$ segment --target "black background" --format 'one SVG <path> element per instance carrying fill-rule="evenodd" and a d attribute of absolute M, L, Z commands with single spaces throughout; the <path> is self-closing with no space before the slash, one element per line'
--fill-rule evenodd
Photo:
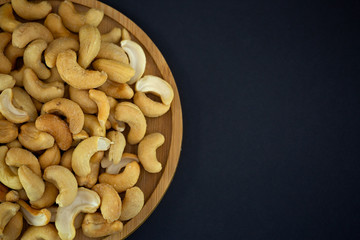
<path fill-rule="evenodd" d="M 108 4 L 126 15 L 141 27 L 155 43 L 163 54 L 173 73 L 180 93 L 183 111 L 184 129 L 182 151 L 177 171 L 170 187 L 160 204 L 148 219 L 129 239 L 360 239 L 360 233 L 360 162 L 359 136 L 360 110 L 360 1 L 232 1 L 228 0 L 206 1 L 193 1 L 103 0 Z"/>

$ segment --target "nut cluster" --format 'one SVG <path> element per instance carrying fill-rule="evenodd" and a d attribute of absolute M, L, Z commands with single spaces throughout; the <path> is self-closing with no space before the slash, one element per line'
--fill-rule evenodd
<path fill-rule="evenodd" d="M 28 239 L 74 239 L 78 228 L 88 237 L 102 237 L 122 231 L 124 222 L 134 218 L 141 210 L 144 204 L 144 193 L 137 185 L 142 166 L 148 173 L 159 173 L 163 168 L 156 156 L 156 151 L 166 140 L 160 132 L 147 133 L 147 117 L 152 118 L 161 116 L 168 112 L 174 96 L 173 90 L 169 83 L 159 77 L 149 75 L 143 76 L 146 68 L 146 56 L 141 46 L 132 40 L 128 30 L 115 27 L 107 33 L 100 33 L 98 27 L 104 16 L 103 10 L 91 9 L 85 12 L 78 12 L 72 2 L 65 0 L 59 5 L 58 13 L 54 13 L 51 5 L 48 1 L 32 2 L 25 0 L 12 0 L 0 7 L 0 102 L 0 239 L 7 239 Z M 137 145 L 137 154 L 124 151 L 127 144 Z M 23 230 L 23 217 L 29 226 Z M 157 96 L 160 100 L 154 100 L 148 94 Z"/>

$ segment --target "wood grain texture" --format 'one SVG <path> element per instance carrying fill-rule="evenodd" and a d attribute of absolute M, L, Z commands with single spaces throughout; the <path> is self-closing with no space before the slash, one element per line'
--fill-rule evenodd
<path fill-rule="evenodd" d="M 138 182 L 136 185 L 143 190 L 145 197 L 145 205 L 139 214 L 134 218 L 124 224 L 123 232 L 104 238 L 108 240 L 124 239 L 139 227 L 149 216 L 154 210 L 164 195 L 175 173 L 180 154 L 183 130 L 182 115 L 181 105 L 179 95 L 175 81 L 169 67 L 161 53 L 149 37 L 137 25 L 124 15 L 116 10 L 105 4 L 98 1 L 90 0 L 73 0 L 78 11 L 85 11 L 89 8 L 96 8 L 104 11 L 105 16 L 99 27 L 100 33 L 105 33 L 109 31 L 114 27 L 126 28 L 130 32 L 132 39 L 141 45 L 145 52 L 147 60 L 146 70 L 144 74 L 150 74 L 158 76 L 170 83 L 174 90 L 174 99 L 171 105 L 171 110 L 164 115 L 158 118 L 147 118 L 148 126 L 147 133 L 158 132 L 162 133 L 165 137 L 165 143 L 158 149 L 157 154 L 158 160 L 163 164 L 163 170 L 157 174 L 152 174 L 145 172 L 143 168 Z M 137 152 L 137 147 L 128 145 L 124 151 L 135 153 Z M 75 239 L 82 240 L 89 239 L 82 234 L 79 229 Z M 50 1 L 53 7 L 53 12 L 56 12 L 60 1 Z M 7 0 L 0 0 L 0 5 L 11 1 Z"/>

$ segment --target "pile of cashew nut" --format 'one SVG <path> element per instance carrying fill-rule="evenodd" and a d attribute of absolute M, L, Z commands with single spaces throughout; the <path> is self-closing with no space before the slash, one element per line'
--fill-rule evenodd
<path fill-rule="evenodd" d="M 25 0 L 13 0 L 0 6 L 0 210 L 0 239 L 74 239 L 78 228 L 88 237 L 102 237 L 122 231 L 124 224 L 140 212 L 144 204 L 144 192 L 136 186 L 142 168 L 149 173 L 160 173 L 163 166 L 157 158 L 157 150 L 166 140 L 160 132 L 147 132 L 147 118 L 160 117 L 169 111 L 175 93 L 169 83 L 159 77 L 150 75 L 143 76 L 146 68 L 146 59 L 144 51 L 140 45 L 132 40 L 128 30 L 115 27 L 107 33 L 100 33 L 98 26 L 105 15 L 101 10 L 91 9 L 85 12 L 78 12 L 71 1 L 62 1 L 56 13 L 52 12 L 52 6 L 48 1 L 32 2 Z M 124 152 L 127 144 L 137 146 L 137 153 Z"/>

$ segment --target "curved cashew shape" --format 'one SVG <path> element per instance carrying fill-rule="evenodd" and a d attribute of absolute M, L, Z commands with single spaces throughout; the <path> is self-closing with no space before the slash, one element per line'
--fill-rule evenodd
<path fill-rule="evenodd" d="M 72 154 L 74 150 L 74 148 L 70 148 L 70 149 L 64 152 L 61 157 L 60 164 L 62 166 L 70 170 L 71 171 L 72 171 L 72 167 L 71 162 L 72 158 Z"/>
<path fill-rule="evenodd" d="M 28 23 L 23 23 L 18 26 L 13 32 L 12 37 L 12 45 L 19 48 L 24 48 L 27 44 L 36 39 L 42 39 L 46 41 L 48 43 L 52 41 L 53 37 L 50 31 L 43 25 L 39 23 L 35 22 L 26 22 Z"/>
<path fill-rule="evenodd" d="M 145 76 L 139 80 L 137 82 L 135 86 L 136 91 L 145 93 L 149 92 L 154 94 L 160 97 L 162 101 L 165 105 L 170 105 L 173 99 L 174 95 L 173 89 L 172 89 L 171 85 L 164 80 L 158 77 L 150 75 Z"/>
<path fill-rule="evenodd" d="M 13 141 L 17 138 L 18 134 L 18 127 L 13 123 L 6 120 L 0 120 L 0 143 L 9 143 Z"/>
<path fill-rule="evenodd" d="M 41 176 L 41 171 L 39 162 L 35 155 L 29 151 L 25 149 L 19 148 L 10 148 L 7 153 L 6 156 L 5 160 L 7 165 L 10 166 L 16 167 L 18 168 L 24 165 L 30 168 L 36 175 Z"/>
<path fill-rule="evenodd" d="M 63 24 L 61 17 L 57 14 L 55 13 L 52 13 L 48 14 L 44 22 L 44 24 L 50 31 L 55 39 L 57 38 L 64 37 L 68 37 L 72 38 L 76 40 L 78 39 L 78 36 L 72 33 L 67 29 L 65 27 Z"/>
<path fill-rule="evenodd" d="M 11 44 L 8 44 L 4 51 L 5 56 L 6 56 L 11 63 L 12 64 L 12 68 L 15 68 L 16 62 L 16 61 L 18 58 L 23 56 L 24 54 L 25 49 L 23 48 L 19 48 L 15 47 Z"/>
<path fill-rule="evenodd" d="M 13 77 L 13 76 L 6 74 L 0 74 L 0 91 L 2 91 L 6 89 L 7 88 L 13 88 L 16 82 L 16 81 Z"/>
<path fill-rule="evenodd" d="M 57 144 L 55 144 L 50 148 L 46 149 L 45 152 L 40 155 L 38 159 L 42 170 L 52 165 L 58 165 L 60 162 L 61 154 Z"/>
<path fill-rule="evenodd" d="M 17 204 L 15 203 L 5 202 L 0 204 L 0 236 L 2 237 L 4 233 L 5 226 L 8 224 L 12 217 L 14 217 L 19 210 L 20 208 L 21 207 Z"/>
<path fill-rule="evenodd" d="M 134 96 L 134 92 L 130 86 L 128 84 L 124 83 L 118 83 L 108 80 L 104 83 L 104 84 L 99 87 L 99 91 L 100 90 L 106 93 L 107 95 L 117 99 L 130 99 Z"/>
<path fill-rule="evenodd" d="M 124 40 L 122 41 L 121 42 L 121 46 L 127 54 L 129 58 L 130 62 L 130 66 L 135 70 L 135 74 L 127 83 L 130 85 L 134 83 L 140 79 L 143 74 L 145 70 L 146 64 L 146 57 L 144 52 L 140 45 L 133 41 L 129 40 Z"/>
<path fill-rule="evenodd" d="M 50 69 L 51 73 L 51 75 L 48 79 L 44 80 L 45 82 L 49 83 L 59 81 L 61 81 L 59 82 L 64 81 L 61 78 L 60 74 L 58 72 L 56 67 L 54 67 Z M 64 94 L 65 96 L 65 93 Z"/>
<path fill-rule="evenodd" d="M 41 177 L 40 177 L 36 174 L 30 169 L 27 166 L 23 165 L 18 170 L 18 175 L 21 183 L 30 201 L 36 201 L 40 199 L 43 195 L 45 191 L 45 186 L 44 182 Z"/>
<path fill-rule="evenodd" d="M 96 70 L 100 71 L 104 71 L 108 75 L 108 79 L 118 83 L 125 83 L 129 81 L 134 75 L 135 74 L 135 70 L 128 64 L 108 59 L 96 59 L 92 64 L 92 65 Z"/>
<path fill-rule="evenodd" d="M 22 145 L 28 149 L 32 151 L 38 151 L 46 149 L 52 147 L 54 144 L 54 138 L 49 134 L 45 132 L 41 131 L 40 131 L 35 127 L 35 123 L 31 122 L 32 123 L 27 123 L 22 125 L 20 128 L 20 133 L 18 137 L 19 140 Z"/>
<path fill-rule="evenodd" d="M 29 225 L 36 226 L 44 226 L 49 223 L 51 215 L 50 211 L 45 208 L 38 210 L 31 207 L 24 201 L 23 200 L 19 200 L 18 203 L 19 204 L 21 208 L 21 212 L 23 213 L 25 219 Z"/>
<path fill-rule="evenodd" d="M 109 184 L 113 186 L 118 193 L 122 192 L 135 185 L 138 180 L 140 173 L 140 168 L 139 164 L 135 161 L 132 162 L 128 164 L 127 164 L 123 172 L 115 175 L 106 173 L 102 173 L 99 177 L 99 182 L 101 183 L 105 183 Z"/>
<path fill-rule="evenodd" d="M 70 99 L 78 104 L 84 112 L 85 113 L 89 114 L 93 114 L 97 113 L 97 107 L 96 103 L 92 100 L 90 99 L 88 90 L 78 89 L 71 86 L 70 85 L 69 90 Z"/>
<path fill-rule="evenodd" d="M 79 186 L 84 186 L 88 188 L 89 188 L 93 187 L 96 183 L 98 178 L 100 167 L 100 163 L 94 162 L 90 162 L 90 167 L 91 171 L 86 177 L 76 176 L 77 181 Z"/>
<path fill-rule="evenodd" d="M 0 111 L 5 118 L 10 121 L 14 123 L 22 123 L 28 121 L 30 117 L 29 116 L 27 112 L 17 108 L 13 105 L 12 101 L 13 97 L 13 93 L 12 89 L 8 88 L 3 91 L 0 95 Z"/>
<path fill-rule="evenodd" d="M 56 229 L 53 224 L 46 224 L 48 225 L 40 226 L 31 226 L 27 228 L 22 237 L 21 240 L 39 240 L 37 239 L 46 240 L 60 240 L 60 238 Z"/>
<path fill-rule="evenodd" d="M 26 68 L 24 65 L 18 70 L 14 70 L 10 72 L 10 75 L 15 79 L 16 83 L 15 85 L 21 87 L 23 87 L 23 73 Z"/>
<path fill-rule="evenodd" d="M 44 104 L 41 111 L 42 114 L 47 113 L 55 113 L 60 114 L 65 116 L 69 125 L 70 132 L 74 134 L 78 134 L 83 129 L 84 121 L 84 114 L 82 110 L 79 105 L 75 102 L 65 98 L 56 98 Z"/>
<path fill-rule="evenodd" d="M 120 214 L 121 216 L 122 203 L 118 193 L 117 192 L 114 188 L 114 187 L 108 184 L 102 183 L 98 184 L 97 184 L 91 189 L 93 190 L 99 194 L 101 201 L 100 210 L 103 218 L 107 220 L 107 222 L 113 222 L 120 218 Z"/>
<path fill-rule="evenodd" d="M 4 31 L 12 33 L 16 27 L 17 28 L 21 23 L 22 22 L 17 21 L 14 16 L 12 11 L 12 7 L 10 3 L 6 3 L 0 7 L 0 28 Z"/>
<path fill-rule="evenodd" d="M 10 188 L 18 190 L 23 188 L 20 182 L 19 178 L 10 168 L 6 163 L 5 160 L 6 155 L 8 151 L 8 148 L 5 146 L 0 146 L 0 182 Z"/>
<path fill-rule="evenodd" d="M 56 199 L 56 203 L 60 206 L 58 207 L 64 207 L 69 206 L 73 202 L 77 195 L 78 185 L 75 176 L 66 168 L 62 166 L 56 165 L 52 166 L 50 166 L 45 169 L 44 172 L 43 178 L 47 181 L 54 184 L 59 190 L 59 193 Z"/>
<path fill-rule="evenodd" d="M 90 70 L 86 70 L 79 65 L 76 61 L 76 54 L 73 50 L 68 50 L 58 54 L 56 64 L 59 73 L 62 79 L 66 82 L 71 86 L 75 88 L 82 89 L 88 89 L 95 88 L 101 86 L 105 82 L 107 78 L 107 74 L 104 72 L 94 71 Z"/>
<path fill-rule="evenodd" d="M 59 53 L 68 49 L 73 49 L 71 50 L 78 51 L 79 49 L 79 42 L 76 40 L 72 38 L 66 37 L 62 37 L 56 39 L 50 43 L 44 54 L 46 65 L 51 68 L 55 67 L 56 65 L 56 60 L 57 56 Z"/>
<path fill-rule="evenodd" d="M 120 121 L 117 121 L 114 116 L 115 114 L 115 108 L 118 103 L 113 97 L 109 97 L 108 95 L 108 99 L 110 106 L 110 113 L 108 119 L 108 120 L 110 123 L 112 128 L 117 131 L 122 132 L 125 130 L 125 123 Z"/>
<path fill-rule="evenodd" d="M 111 145 L 108 153 L 108 159 L 114 163 L 115 164 L 119 163 L 120 162 L 126 145 L 126 141 L 124 136 L 122 133 L 115 131 L 111 131 L 107 133 L 107 138 L 115 144 L 113 144 Z"/>
<path fill-rule="evenodd" d="M 53 205 L 55 202 L 59 192 L 55 185 L 49 182 L 45 182 L 45 190 L 43 194 L 39 200 L 33 201 L 30 200 L 30 203 L 33 208 L 39 209 L 43 208 L 47 208 Z"/>
<path fill-rule="evenodd" d="M 158 117 L 163 115 L 170 109 L 170 105 L 166 105 L 162 103 L 154 101 L 148 97 L 147 97 L 145 93 L 141 92 L 136 92 L 133 99 L 134 103 L 138 106 L 146 117 Z"/>
<path fill-rule="evenodd" d="M 15 87 L 12 89 L 13 95 L 13 104 L 15 107 L 24 111 L 29 115 L 29 121 L 34 122 L 36 119 L 38 115 L 36 108 L 34 104 L 31 99 L 31 98 L 25 90 L 19 87 Z"/>
<path fill-rule="evenodd" d="M 99 31 L 96 27 L 88 25 L 85 25 L 80 28 L 79 33 L 79 40 L 80 44 L 78 62 L 80 66 L 86 69 L 95 58 L 97 56 L 100 49 L 101 41 L 101 36 Z"/>
<path fill-rule="evenodd" d="M 162 164 L 157 160 L 156 155 L 156 149 L 161 146 L 164 142 L 165 140 L 164 136 L 160 133 L 153 133 L 144 137 L 142 141 L 139 143 L 138 148 L 138 153 L 139 159 L 141 163 L 145 170 L 151 173 L 156 173 L 160 172 L 162 168 Z"/>
<path fill-rule="evenodd" d="M 33 41 L 25 48 L 24 55 L 23 60 L 24 58 L 24 65 L 27 67 L 32 69 L 37 75 L 40 79 L 45 79 L 50 78 L 51 74 L 50 70 L 46 67 L 44 63 L 41 62 L 42 54 L 42 53 L 47 47 L 47 42 L 41 39 L 38 39 Z"/>
<path fill-rule="evenodd" d="M 77 12 L 72 2 L 66 0 L 60 4 L 58 12 L 61 17 L 62 17 L 64 25 L 70 30 L 73 32 L 79 32 L 80 28 L 84 25 L 87 24 L 97 27 L 99 25 L 103 18 L 104 14 L 101 10 L 94 9 L 90 9 L 85 13 L 81 13 Z"/>
<path fill-rule="evenodd" d="M 91 136 L 98 136 L 105 137 L 106 132 L 105 131 L 105 130 L 100 124 L 96 116 L 92 115 L 85 114 L 84 117 L 85 117 L 84 124 L 84 130 Z"/>
<path fill-rule="evenodd" d="M 81 212 L 92 213 L 96 211 L 100 204 L 100 198 L 97 193 L 88 189 L 82 187 L 78 189 L 76 197 L 74 201 L 69 206 L 63 207 L 59 207 L 57 211 L 55 223 L 59 235 L 61 239 L 65 239 L 69 240 L 75 238 L 76 230 L 74 226 L 74 220 L 77 215 Z"/>
<path fill-rule="evenodd" d="M 12 69 L 12 65 L 10 61 L 4 54 L 5 47 L 7 46 L 7 45 L 11 40 L 12 35 L 11 34 L 6 32 L 2 32 L 1 34 L 0 32 L 0 73 L 6 74 L 10 73 L 11 69 Z"/>
<path fill-rule="evenodd" d="M 123 228 L 123 223 L 119 221 L 107 222 L 100 213 L 93 213 L 89 214 L 86 214 L 85 218 L 84 218 L 82 226 L 82 230 L 85 236 L 92 238 L 104 237 L 118 232 L 121 232 Z"/>
<path fill-rule="evenodd" d="M 136 144 L 141 141 L 145 134 L 147 125 L 146 120 L 143 114 L 139 108 L 136 105 L 129 102 L 121 102 L 116 106 L 115 113 L 115 118 L 116 120 L 125 122 L 130 126 L 130 130 L 127 139 L 129 143 L 130 144 Z"/>
<path fill-rule="evenodd" d="M 98 109 L 98 115 L 97 117 L 101 127 L 104 129 L 105 129 L 106 122 L 108 118 L 110 111 L 110 107 L 109 102 L 105 93 L 101 91 L 93 89 L 92 89 L 90 90 L 89 91 L 89 98 L 94 101 L 97 105 Z"/>
<path fill-rule="evenodd" d="M 131 40 L 131 37 L 129 32 L 124 28 L 122 30 L 122 34 L 121 39 L 124 40 Z"/>
<path fill-rule="evenodd" d="M 72 155 L 72 168 L 75 173 L 79 176 L 84 177 L 91 173 L 90 163 L 90 159 L 96 152 L 101 151 L 105 151 L 109 149 L 111 142 L 109 139 L 103 137 L 93 136 L 80 142 L 78 146 L 75 149 Z"/>
<path fill-rule="evenodd" d="M 110 31 L 101 35 L 101 41 L 104 42 L 115 43 L 119 43 L 121 38 L 121 29 L 117 27 L 115 27 Z"/>
<path fill-rule="evenodd" d="M 112 162 L 111 161 L 110 164 L 104 162 L 104 166 L 106 167 L 106 173 L 113 174 L 118 174 L 121 170 L 123 168 L 128 164 L 134 161 L 138 162 L 139 164 L 139 160 L 138 157 L 134 154 L 128 153 L 124 153 L 122 156 L 121 160 L 119 163 L 115 164 Z"/>
<path fill-rule="evenodd" d="M 3 235 L 2 239 L 5 240 L 11 240 L 18 239 L 18 238 L 20 235 L 23 228 L 23 215 L 19 210 L 15 215 L 15 216 L 11 218 L 11 219 L 5 227 L 3 231 Z"/>
<path fill-rule="evenodd" d="M 123 200 L 123 204 L 122 211 L 120 218 L 121 221 L 125 221 L 129 220 L 137 215 L 141 210 L 144 204 L 144 195 L 140 188 L 136 187 L 132 187 L 132 188 L 126 190 L 125 197 Z"/>
<path fill-rule="evenodd" d="M 48 133 L 53 136 L 59 148 L 64 151 L 70 148 L 72 141 L 72 136 L 68 126 L 67 125 L 61 118 L 55 115 L 51 114 L 45 114 L 40 116 L 36 119 L 35 124 L 36 128 L 40 130 Z"/>
<path fill-rule="evenodd" d="M 28 2 L 30 1 L 24 0 L 11 0 L 12 6 L 15 12 L 22 18 L 28 20 L 38 20 L 44 18 L 51 12 L 52 8 L 51 4 L 50 3 L 46 1 L 42 1 L 38 3 Z"/>

